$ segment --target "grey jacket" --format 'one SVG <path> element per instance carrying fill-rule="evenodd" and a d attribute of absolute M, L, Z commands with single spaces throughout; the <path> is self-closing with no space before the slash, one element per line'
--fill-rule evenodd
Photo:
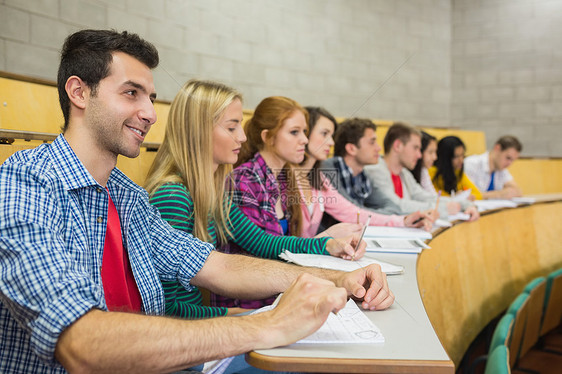
<path fill-rule="evenodd" d="M 340 175 L 334 175 L 335 171 L 337 170 L 334 165 L 334 158 L 330 158 L 322 162 L 321 169 L 324 174 L 328 177 L 338 192 L 348 200 L 359 206 L 367 208 L 381 214 L 399 214 L 399 206 L 387 196 L 373 183 L 372 186 L 372 192 L 364 201 L 354 198 L 348 194 L 342 183 L 339 180 Z"/>
<path fill-rule="evenodd" d="M 391 213 L 398 214 L 409 214 L 417 211 L 421 211 L 435 208 L 437 197 L 430 192 L 425 190 L 415 179 L 411 172 L 404 167 L 400 173 L 403 190 L 403 197 L 401 198 L 395 193 L 390 171 L 384 159 L 382 159 L 375 165 L 366 166 L 364 171 L 374 185 L 378 186 L 378 191 L 393 202 L 392 206 L 398 208 Z M 441 217 L 448 217 L 447 204 L 450 199 L 443 196 L 439 202 L 438 210 Z M 461 202 L 462 211 L 472 203 L 468 202 Z"/>

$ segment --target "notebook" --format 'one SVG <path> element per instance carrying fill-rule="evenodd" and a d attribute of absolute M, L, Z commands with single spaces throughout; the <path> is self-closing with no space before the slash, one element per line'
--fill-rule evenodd
<path fill-rule="evenodd" d="M 297 254 L 285 251 L 278 256 L 283 260 L 294 263 L 298 265 L 344 271 L 353 271 L 367 266 L 374 263 L 381 265 L 381 270 L 388 275 L 400 274 L 404 272 L 404 267 L 400 265 L 396 265 L 374 259 L 366 256 L 358 260 L 351 261 L 331 256 L 310 254 Z"/>

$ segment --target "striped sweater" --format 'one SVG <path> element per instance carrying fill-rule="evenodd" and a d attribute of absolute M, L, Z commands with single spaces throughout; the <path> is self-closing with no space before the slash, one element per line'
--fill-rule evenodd
<path fill-rule="evenodd" d="M 328 238 L 308 239 L 286 236 L 278 236 L 267 234 L 260 228 L 254 225 L 234 204 L 231 208 L 229 217 L 231 225 L 230 230 L 233 236 L 228 238 L 245 249 L 251 254 L 258 257 L 276 259 L 284 249 L 296 253 L 329 254 L 325 249 Z M 194 226 L 194 221 L 192 216 L 194 205 L 188 190 L 184 185 L 176 183 L 170 183 L 160 186 L 150 197 L 150 202 L 158 208 L 163 218 L 173 227 L 192 234 Z M 162 281 L 166 302 L 166 315 L 192 319 L 207 318 L 226 315 L 228 309 L 224 307 L 211 307 L 203 306 L 200 290 L 189 292 L 176 281 Z M 214 222 L 211 221 L 208 230 L 212 244 L 216 246 L 216 235 Z"/>

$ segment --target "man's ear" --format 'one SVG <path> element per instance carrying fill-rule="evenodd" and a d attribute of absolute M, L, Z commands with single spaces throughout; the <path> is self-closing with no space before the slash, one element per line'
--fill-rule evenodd
<path fill-rule="evenodd" d="M 398 152 L 400 152 L 402 149 L 404 145 L 400 139 L 396 139 L 393 143 L 392 148 L 393 149 Z"/>
<path fill-rule="evenodd" d="M 346 143 L 344 148 L 347 154 L 354 157 L 355 156 L 357 155 L 358 147 L 355 145 L 351 143 Z"/>
<path fill-rule="evenodd" d="M 72 76 L 67 79 L 65 86 L 65 90 L 68 96 L 71 104 L 83 110 L 86 106 L 86 101 L 89 96 L 90 91 L 88 86 L 77 76 Z"/>

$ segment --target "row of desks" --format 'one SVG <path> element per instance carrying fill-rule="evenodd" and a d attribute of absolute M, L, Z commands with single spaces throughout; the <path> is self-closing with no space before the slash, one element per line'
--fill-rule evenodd
<path fill-rule="evenodd" d="M 486 213 L 475 223 L 458 223 L 451 228 L 438 231 L 429 243 L 431 249 L 424 250 L 421 255 L 393 254 L 367 254 L 383 261 L 403 265 L 405 269 L 404 274 L 388 276 L 389 285 L 396 296 L 396 302 L 388 310 L 364 312 L 380 329 L 386 339 L 384 344 L 299 344 L 247 353 L 246 359 L 249 363 L 262 369 L 281 371 L 351 373 L 454 373 L 467 348 L 483 327 L 503 311 L 527 281 L 562 266 L 562 247 L 559 240 L 562 236 L 562 195 L 539 196 L 536 204 Z"/>

